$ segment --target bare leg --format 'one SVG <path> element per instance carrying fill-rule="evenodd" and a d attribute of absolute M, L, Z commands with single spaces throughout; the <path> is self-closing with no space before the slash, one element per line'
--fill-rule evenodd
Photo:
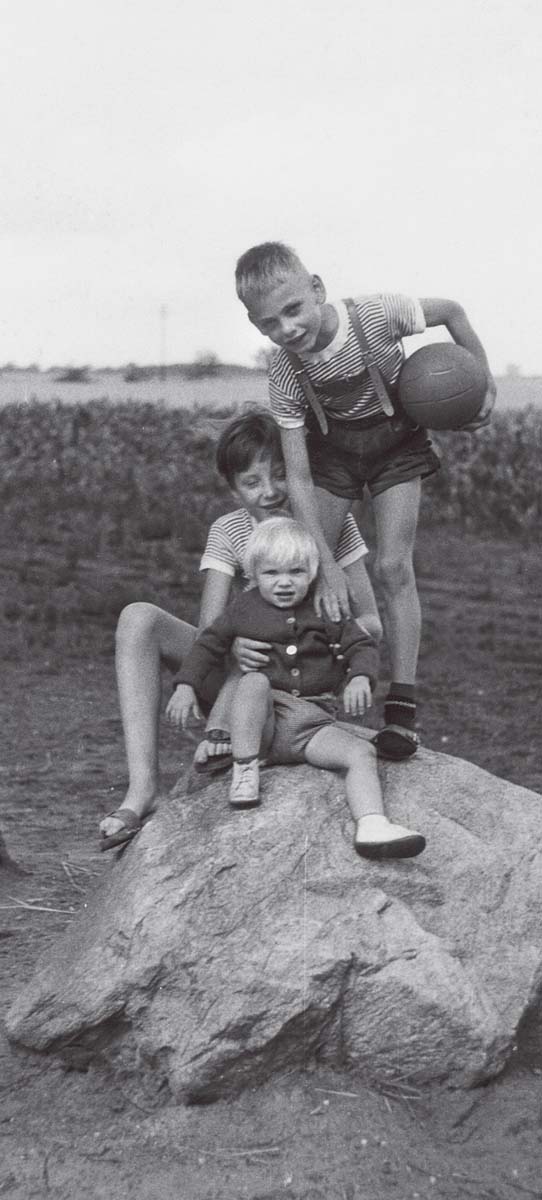
<path fill-rule="evenodd" d="M 235 760 L 255 758 L 268 749 L 273 736 L 274 716 L 270 682 L 261 672 L 249 672 L 241 677 L 237 684 L 231 708 L 231 732 L 233 756 Z"/>
<path fill-rule="evenodd" d="M 230 791 L 230 804 L 237 809 L 251 808 L 259 804 L 259 755 L 266 752 L 272 740 L 274 724 L 274 710 L 270 683 L 266 676 L 257 672 L 250 672 L 240 678 L 231 707 L 231 725 L 233 761 L 233 773 Z"/>
<path fill-rule="evenodd" d="M 335 725 L 325 726 L 315 734 L 306 747 L 305 754 L 307 761 L 312 765 L 326 769 L 346 771 L 345 780 L 345 787 L 347 799 L 353 819 L 358 821 L 369 813 L 383 814 L 383 799 L 377 769 L 376 751 L 371 743 L 357 738 Z"/>
<path fill-rule="evenodd" d="M 327 769 L 346 771 L 345 786 L 348 804 L 356 825 L 354 844 L 358 853 L 364 857 L 376 859 L 411 857 L 420 853 L 425 848 L 425 840 L 423 836 L 391 821 L 384 815 L 382 795 L 376 765 L 376 753 L 372 744 L 360 740 L 334 725 L 329 725 L 317 732 L 306 747 L 305 754 L 307 761 L 313 765 Z"/>
<path fill-rule="evenodd" d="M 216 734 L 217 731 L 222 731 L 225 735 L 222 740 L 216 737 L 204 739 L 197 748 L 194 757 L 194 762 L 201 765 L 211 759 L 229 755 L 231 750 L 230 723 L 230 709 L 239 681 L 243 677 L 239 669 L 235 667 L 227 678 L 218 695 L 209 714 L 206 726 L 206 732 Z"/>
<path fill-rule="evenodd" d="M 149 603 L 134 603 L 124 609 L 119 618 L 116 637 L 116 670 L 129 776 L 129 787 L 121 807 L 129 808 L 140 817 L 148 811 L 158 791 L 158 729 L 161 687 L 161 665 L 164 658 L 180 664 L 191 647 L 196 636 L 196 628 Z M 122 821 L 106 817 L 99 827 L 105 835 L 115 834 L 122 826 Z"/>
<path fill-rule="evenodd" d="M 414 571 L 413 556 L 421 493 L 421 479 L 414 479 L 398 485 L 373 498 L 376 525 L 377 547 L 376 573 L 383 590 L 385 606 L 384 625 L 390 658 L 391 676 L 393 680 L 408 684 L 415 683 L 421 631 L 421 612 Z"/>

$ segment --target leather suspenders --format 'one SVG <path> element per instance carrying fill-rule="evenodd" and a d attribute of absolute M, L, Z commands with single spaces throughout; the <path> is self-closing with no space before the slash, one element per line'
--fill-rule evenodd
<path fill-rule="evenodd" d="M 360 347 L 363 362 L 368 371 L 383 412 L 390 417 L 396 414 L 380 371 L 375 361 L 374 356 L 361 323 L 353 300 L 346 298 L 345 303 L 352 326 Z M 290 351 L 286 351 L 292 369 L 302 389 L 307 402 L 314 413 L 321 431 L 324 435 L 328 433 L 328 424 L 324 410 L 315 390 L 306 368 L 296 354 Z"/>

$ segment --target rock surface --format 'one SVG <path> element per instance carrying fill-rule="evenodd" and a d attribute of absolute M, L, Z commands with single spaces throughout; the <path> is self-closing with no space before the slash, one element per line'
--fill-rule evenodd
<path fill-rule="evenodd" d="M 520 1023 L 536 1010 L 542 986 L 542 827 L 539 796 L 458 759 L 422 750 L 407 764 L 383 766 L 382 775 L 388 814 L 427 835 L 427 850 L 417 859 L 381 865 L 359 859 L 352 848 L 352 826 L 339 777 L 309 767 L 279 768 L 262 772 L 262 808 L 242 813 L 227 809 L 227 778 L 189 795 L 182 781 L 137 838 L 112 863 L 111 872 L 13 1006 L 7 1020 L 9 1037 L 21 1045 L 79 1061 L 98 1057 L 116 1072 L 137 1071 L 182 1101 L 208 1100 L 263 1080 L 284 1067 L 307 1066 L 316 1059 L 348 1067 L 376 1085 L 402 1081 L 470 1086 L 499 1073 L 513 1049 Z"/>

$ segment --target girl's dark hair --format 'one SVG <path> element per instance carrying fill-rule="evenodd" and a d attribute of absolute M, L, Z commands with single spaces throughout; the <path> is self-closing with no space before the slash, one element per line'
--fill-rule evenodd
<path fill-rule="evenodd" d="M 282 462 L 282 452 L 279 428 L 270 413 L 264 410 L 255 409 L 244 413 L 231 421 L 221 435 L 216 448 L 216 465 L 219 472 L 226 480 L 230 487 L 235 487 L 235 475 L 248 469 L 257 454 L 267 453 L 273 461 Z"/>

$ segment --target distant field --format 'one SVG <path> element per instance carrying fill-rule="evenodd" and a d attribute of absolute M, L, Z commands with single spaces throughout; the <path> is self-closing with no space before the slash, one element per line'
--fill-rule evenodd
<path fill-rule="evenodd" d="M 63 383 L 56 381 L 54 373 L 29 371 L 0 371 L 0 406 L 10 403 L 23 403 L 34 400 L 47 402 L 60 401 L 67 404 L 82 403 L 98 399 L 114 402 L 134 400 L 158 405 L 168 408 L 209 406 L 217 407 L 248 403 L 265 403 L 267 396 L 267 382 L 264 373 L 255 371 L 251 374 L 241 370 L 238 375 L 228 368 L 226 373 L 213 377 L 188 380 L 176 375 L 162 380 L 155 378 L 126 382 L 121 371 L 92 371 L 88 383 Z M 506 376 L 498 379 L 498 407 L 517 410 L 530 405 L 542 408 L 542 377 Z"/>
<path fill-rule="evenodd" d="M 50 402 L 59 401 L 65 404 L 82 403 L 100 399 L 114 403 L 131 400 L 159 405 L 168 408 L 209 406 L 218 407 L 249 403 L 264 403 L 267 396 L 267 379 L 261 372 L 232 374 L 188 380 L 179 376 L 145 379 L 129 382 L 124 381 L 122 372 L 92 372 L 87 383 L 60 383 L 52 373 L 29 371 L 1 371 L 0 376 L 0 406 L 12 403 L 25 403 L 33 401 Z"/>

